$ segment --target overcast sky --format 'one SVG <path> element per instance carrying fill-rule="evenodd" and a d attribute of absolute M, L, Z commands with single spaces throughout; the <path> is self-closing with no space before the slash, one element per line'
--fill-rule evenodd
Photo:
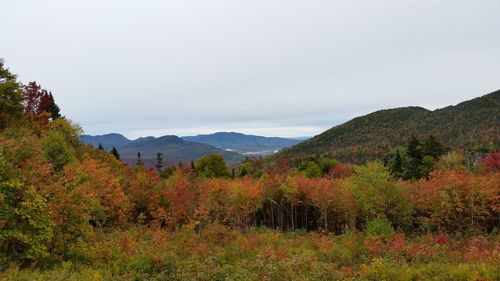
<path fill-rule="evenodd" d="M 355 117 L 375 110 L 410 105 L 416 105 L 434 109 L 486 94 L 500 88 L 500 0 L 392 0 L 341 1 L 293 0 L 180 0 L 176 1 L 162 0 L 1 0 L 0 5 L 0 56 L 23 83 L 35 80 L 52 91 L 65 116 L 79 123 L 89 135 L 118 132 L 132 138 L 149 135 L 210 133 L 218 131 L 235 131 L 271 136 L 310 136 Z"/>

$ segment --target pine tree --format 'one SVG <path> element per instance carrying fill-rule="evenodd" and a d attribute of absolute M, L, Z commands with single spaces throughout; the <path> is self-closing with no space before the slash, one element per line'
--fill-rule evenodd
<path fill-rule="evenodd" d="M 120 160 L 120 156 L 116 148 L 115 149 L 114 145 L 111 151 L 111 154 L 118 160 Z M 102 147 L 101 144 L 99 149 L 103 148 Z"/>
<path fill-rule="evenodd" d="M 46 110 L 47 112 L 51 114 L 52 121 L 58 118 L 61 118 L 59 106 L 55 103 L 55 101 L 51 92 L 49 92 L 49 100 L 51 101 L 49 105 Z"/>
<path fill-rule="evenodd" d="M 194 172 L 195 168 L 196 170 L 195 165 L 193 159 L 191 159 L 191 168 Z"/>
<path fill-rule="evenodd" d="M 404 170 L 403 169 L 403 161 L 399 150 L 397 150 L 395 155 L 392 157 L 389 169 L 392 176 L 396 178 L 401 178 L 403 175 Z"/>
<path fill-rule="evenodd" d="M 406 163 L 405 179 L 419 179 L 422 175 L 421 168 L 423 156 L 422 153 L 422 146 L 419 140 L 413 135 L 412 135 L 406 147 L 407 149 L 407 155 L 409 159 Z"/>
<path fill-rule="evenodd" d="M 139 152 L 138 151 L 137 156 L 136 167 L 140 167 L 144 166 L 144 163 L 141 157 L 141 153 Z"/>
<path fill-rule="evenodd" d="M 157 163 L 156 164 L 156 168 L 159 173 L 163 167 L 163 158 L 162 156 L 163 154 L 159 152 L 158 151 L 156 159 Z"/>
<path fill-rule="evenodd" d="M 423 145 L 422 148 L 422 152 L 423 156 L 430 156 L 437 160 L 443 155 L 447 152 L 445 145 L 441 142 L 439 138 L 433 135 L 430 135 Z"/>
<path fill-rule="evenodd" d="M 98 148 L 100 150 L 104 150 L 104 149 L 101 143 L 99 143 Z M 114 146 L 113 148 L 115 148 Z"/>

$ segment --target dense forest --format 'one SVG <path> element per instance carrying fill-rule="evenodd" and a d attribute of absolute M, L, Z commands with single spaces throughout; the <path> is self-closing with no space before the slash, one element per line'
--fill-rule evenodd
<path fill-rule="evenodd" d="M 471 144 L 498 137 L 498 115 L 484 119 L 474 113 L 498 109 L 498 93 L 455 107 L 432 112 L 417 108 L 400 109 L 376 118 L 386 129 L 376 133 L 389 139 L 380 143 L 385 150 L 375 151 L 379 159 L 361 164 L 339 158 L 310 156 L 299 160 L 282 157 L 269 161 L 259 158 L 247 158 L 237 167 L 230 169 L 221 155 L 213 154 L 187 165 L 164 167 L 162 155 L 158 150 L 156 167 L 147 170 L 139 157 L 135 167 L 122 164 L 118 150 L 110 151 L 80 143 L 81 128 L 61 115 L 54 96 L 34 81 L 23 86 L 0 60 L 0 280 L 500 280 L 500 156 L 497 145 L 485 145 L 477 157 L 470 157 L 450 141 L 450 135 L 435 134 L 434 115 L 449 116 L 452 123 L 467 122 L 462 131 L 452 127 L 446 131 Z M 358 126 L 370 119 L 358 119 L 352 123 L 335 129 L 335 134 Z M 372 151 L 373 146 L 353 142 L 356 146 L 353 155 Z M 409 129 L 394 133 L 388 128 L 410 128 L 419 127 L 419 134 L 413 135 Z M 470 125 L 482 119 L 490 129 L 482 130 L 482 124 Z M 347 153 L 351 147 L 334 144 Z M 417 119 L 428 120 L 424 125 L 415 124 Z M 377 139 L 363 133 L 359 138 Z M 322 141 L 321 135 L 312 141 Z"/>
<path fill-rule="evenodd" d="M 432 111 L 419 107 L 405 107 L 378 111 L 352 120 L 343 124 L 336 126 L 309 140 L 290 148 L 285 149 L 276 157 L 287 157 L 295 159 L 307 158 L 313 155 L 317 157 L 328 157 L 346 161 L 363 162 L 380 158 L 389 152 L 392 148 L 403 145 L 412 134 L 423 138 L 430 135 L 434 135 L 442 139 L 446 145 L 458 151 L 480 153 L 485 151 L 498 150 L 500 146 L 500 90 L 475 99 L 461 103 L 455 106 L 450 106 Z"/>

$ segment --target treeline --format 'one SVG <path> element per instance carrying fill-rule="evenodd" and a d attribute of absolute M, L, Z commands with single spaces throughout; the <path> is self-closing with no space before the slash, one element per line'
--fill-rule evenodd
<path fill-rule="evenodd" d="M 258 159 L 247 159 L 235 170 L 229 169 L 220 155 L 210 155 L 186 167 L 163 167 L 159 165 L 154 169 L 146 169 L 141 164 L 132 169 L 123 164 L 111 153 L 79 143 L 80 128 L 61 116 L 51 93 L 34 84 L 22 86 L 4 66 L 0 63 L 0 103 L 1 107 L 0 158 L 0 263 L 41 264 L 49 260 L 63 260 L 69 257 L 69 250 L 83 241 L 87 241 L 99 233 L 141 225 L 170 232 L 187 226 L 198 232 L 213 225 L 223 225 L 229 228 L 245 231 L 254 226 L 265 226 L 273 229 L 315 231 L 327 233 L 339 233 L 359 230 L 382 235 L 395 230 L 408 233 L 424 233 L 475 234 L 492 232 L 500 226 L 500 153 L 492 153 L 480 159 L 474 172 L 467 171 L 459 154 L 450 160 L 447 153 L 436 159 L 435 168 L 419 180 L 404 180 L 391 174 L 383 162 L 375 161 L 361 166 L 339 163 L 333 160 L 309 161 L 296 166 L 284 158 L 270 166 Z"/>

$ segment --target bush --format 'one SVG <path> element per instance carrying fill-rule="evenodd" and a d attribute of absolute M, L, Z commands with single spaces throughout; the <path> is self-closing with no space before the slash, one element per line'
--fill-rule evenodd
<path fill-rule="evenodd" d="M 390 222 L 387 219 L 383 218 L 377 218 L 370 221 L 366 224 L 365 231 L 367 235 L 381 237 L 387 240 L 392 235 L 394 231 L 392 227 Z"/>

